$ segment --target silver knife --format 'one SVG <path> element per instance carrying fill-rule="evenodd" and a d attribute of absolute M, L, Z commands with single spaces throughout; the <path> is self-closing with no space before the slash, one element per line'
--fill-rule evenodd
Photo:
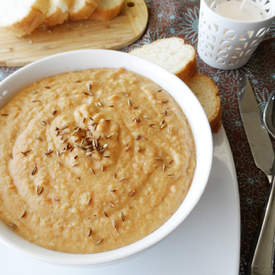
<path fill-rule="evenodd" d="M 267 131 L 261 121 L 260 113 L 258 107 L 255 96 L 250 83 L 247 77 L 241 79 L 238 95 L 238 99 L 240 112 L 246 134 L 254 160 L 257 167 L 265 173 L 271 185 L 271 190 L 268 201 L 260 234 L 257 243 L 251 267 L 251 275 L 271 275 L 273 270 L 274 243 L 275 227 L 275 189 L 274 176 L 275 172 L 274 155 L 273 147 Z"/>

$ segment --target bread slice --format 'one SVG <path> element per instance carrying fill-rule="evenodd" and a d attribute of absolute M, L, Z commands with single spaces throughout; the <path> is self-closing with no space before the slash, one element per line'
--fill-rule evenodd
<path fill-rule="evenodd" d="M 65 0 L 49 0 L 50 5 L 49 8 L 48 12 L 47 12 L 45 21 L 43 23 L 47 26 L 54 26 L 62 23 L 67 20 L 69 13 L 69 2 Z"/>
<path fill-rule="evenodd" d="M 2 0 L 0 3 L 0 27 L 4 27 L 11 30 L 16 33 L 16 35 L 20 37 L 29 34 L 33 31 L 45 20 L 46 16 L 49 6 L 49 0 Z"/>
<path fill-rule="evenodd" d="M 154 63 L 159 65 L 167 70 L 172 73 L 175 74 L 183 80 L 186 81 L 190 79 L 197 71 L 196 62 L 196 52 L 193 46 L 186 44 L 184 40 L 180 38 L 174 37 L 166 38 L 154 41 L 153 43 L 145 45 L 129 52 L 132 54 L 148 60 Z"/>
<path fill-rule="evenodd" d="M 214 133 L 218 131 L 221 125 L 221 118 L 222 114 L 221 109 L 221 104 L 218 89 L 216 85 L 208 76 L 200 74 L 196 74 L 197 69 L 196 66 L 196 54 L 195 50 L 191 45 L 185 44 L 184 40 L 175 37 L 158 40 L 152 43 L 130 51 L 129 53 L 148 60 L 159 65 L 184 80 L 191 90 L 192 90 L 199 100 L 204 109 L 209 121 L 211 128 Z"/>
<path fill-rule="evenodd" d="M 221 105 L 218 88 L 211 78 L 205 75 L 200 74 L 196 74 L 193 78 L 186 83 L 196 96 L 199 100 L 208 118 L 211 128 L 214 133 L 218 131 L 221 125 L 221 118 L 222 114 L 221 109 Z"/>
<path fill-rule="evenodd" d="M 75 21 L 81 20 L 88 19 L 95 10 L 97 7 L 100 1 L 101 0 L 75 0 L 71 6 L 69 14 L 70 20 Z"/>
<path fill-rule="evenodd" d="M 112 19 L 118 15 L 121 11 L 124 3 L 124 0 L 102 0 L 99 4 L 97 8 L 93 14 L 92 13 L 91 19 L 101 21 L 107 21 Z"/>

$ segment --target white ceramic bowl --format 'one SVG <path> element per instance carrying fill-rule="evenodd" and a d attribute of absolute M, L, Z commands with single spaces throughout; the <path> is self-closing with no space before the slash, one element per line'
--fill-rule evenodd
<path fill-rule="evenodd" d="M 211 168 L 213 151 L 212 136 L 206 115 L 197 99 L 185 84 L 178 78 L 160 67 L 142 59 L 122 52 L 106 50 L 80 50 L 51 56 L 38 61 L 24 67 L 5 79 L 0 85 L 0 107 L 6 104 L 10 98 L 27 85 L 42 78 L 65 72 L 92 68 L 113 67 L 111 68 L 123 67 L 129 70 L 148 77 L 172 95 L 184 112 L 190 124 L 194 137 L 196 149 L 197 159 L 196 167 L 192 184 L 186 197 L 178 209 L 169 220 L 158 229 L 146 237 L 134 243 L 121 248 L 106 252 L 91 254 L 74 254 L 57 252 L 40 247 L 25 240 L 10 230 L 0 221 L 0 241 L 9 246 L 20 250 L 32 256 L 51 263 L 75 265 L 96 264 L 107 263 L 130 256 L 147 248 L 155 244 L 166 236 L 176 228 L 188 215 L 198 202 L 206 186 Z"/>

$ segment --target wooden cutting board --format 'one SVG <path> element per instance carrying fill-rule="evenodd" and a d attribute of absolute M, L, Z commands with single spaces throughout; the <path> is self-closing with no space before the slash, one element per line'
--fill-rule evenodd
<path fill-rule="evenodd" d="M 112 49 L 120 49 L 136 41 L 143 33 L 147 25 L 148 19 L 148 11 L 144 0 L 126 0 L 121 14 L 109 22 L 99 22 L 88 20 L 77 22 L 68 22 L 48 30 L 39 29 L 29 36 L 22 38 L 18 38 L 11 32 L 4 29 L 0 28 L 0 65 L 13 66 L 21 66 L 46 56 L 66 51 L 91 48 Z"/>

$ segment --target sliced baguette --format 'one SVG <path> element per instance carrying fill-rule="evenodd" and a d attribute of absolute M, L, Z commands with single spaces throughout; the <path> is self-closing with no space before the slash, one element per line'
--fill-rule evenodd
<path fill-rule="evenodd" d="M 95 10 L 100 2 L 100 0 L 75 0 L 70 9 L 69 15 L 70 19 L 70 20 L 75 21 L 81 20 L 88 19 Z"/>
<path fill-rule="evenodd" d="M 47 26 L 54 26 L 62 23 L 67 20 L 69 13 L 69 2 L 65 0 L 49 0 L 50 6 L 48 12 L 47 12 L 45 21 L 43 23 Z"/>
<path fill-rule="evenodd" d="M 49 5 L 49 0 L 2 0 L 0 5 L 0 27 L 4 27 L 13 31 L 16 35 L 20 37 L 29 34 L 37 28 L 41 24 L 42 24 L 46 17 L 48 11 Z"/>
<path fill-rule="evenodd" d="M 221 105 L 218 88 L 211 78 L 205 75 L 200 74 L 196 74 L 193 78 L 186 83 L 193 92 L 196 95 L 205 111 L 209 121 L 211 128 L 214 133 L 218 131 L 221 125 L 221 118 L 222 114 L 221 109 Z"/>
<path fill-rule="evenodd" d="M 190 79 L 197 71 L 196 62 L 196 52 L 193 46 L 186 44 L 183 39 L 175 37 L 170 38 L 166 38 L 154 41 L 153 43 L 145 45 L 139 48 L 130 51 L 130 55 L 131 54 L 141 57 L 159 65 L 167 70 L 172 73 L 175 74 L 183 80 L 186 81 Z"/>
<path fill-rule="evenodd" d="M 103 21 L 107 21 L 112 19 L 118 15 L 121 11 L 124 3 L 124 0 L 102 0 L 99 4 L 97 8 L 93 14 L 92 13 L 91 19 L 94 20 Z"/>

